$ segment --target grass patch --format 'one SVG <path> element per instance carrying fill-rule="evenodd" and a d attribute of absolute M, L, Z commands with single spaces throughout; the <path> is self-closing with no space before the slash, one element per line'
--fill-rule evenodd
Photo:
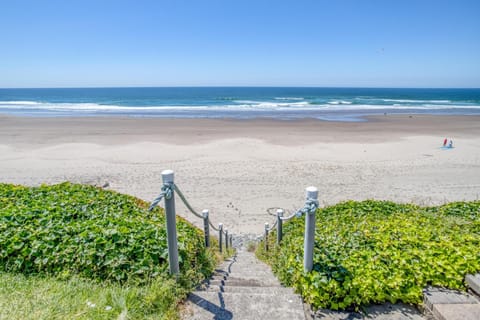
<path fill-rule="evenodd" d="M 259 244 L 256 255 L 271 265 L 274 272 L 282 282 L 295 288 L 297 292 L 301 293 L 306 301 L 317 308 L 342 309 L 356 309 L 369 304 L 400 301 L 412 304 L 420 304 L 422 300 L 422 289 L 428 285 L 465 290 L 464 278 L 466 274 L 480 271 L 480 202 L 458 202 L 438 207 L 423 208 L 413 205 L 371 200 L 360 202 L 351 201 L 318 210 L 316 214 L 316 227 L 313 271 L 307 274 L 303 270 L 303 246 L 304 218 L 295 218 L 284 225 L 284 236 L 282 245 L 275 246 L 275 231 L 269 238 L 271 251 L 265 253 L 263 245 Z"/>
<path fill-rule="evenodd" d="M 10 274 L 0 273 L 0 319 L 22 320 L 27 319 L 90 319 L 94 320 L 101 319 L 173 319 L 177 317 L 175 307 L 186 294 L 186 290 L 171 280 L 155 280 L 148 284 L 138 285 L 125 285 L 110 283 L 101 283 L 76 277 L 72 277 L 68 280 L 39 276 L 26 276 L 18 274 Z"/>
<path fill-rule="evenodd" d="M 118 318 L 129 319 L 172 318 L 176 316 L 175 307 L 198 283 L 211 274 L 221 256 L 214 249 L 205 249 L 202 231 L 177 216 L 177 232 L 180 268 L 180 275 L 175 280 L 169 275 L 164 212 L 159 207 L 148 213 L 148 204 L 136 198 L 90 186 L 63 183 L 58 185 L 35 187 L 28 187 L 0 184 L 0 318 L 13 319 L 107 319 Z M 212 238 L 212 248 L 216 248 L 216 241 Z"/>

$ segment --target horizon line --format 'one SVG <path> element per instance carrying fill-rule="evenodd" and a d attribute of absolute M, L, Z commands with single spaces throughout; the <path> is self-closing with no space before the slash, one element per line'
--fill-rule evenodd
<path fill-rule="evenodd" d="M 207 86 L 201 85 L 183 85 L 179 86 L 76 86 L 54 87 L 0 87 L 0 90 L 33 89 L 118 89 L 141 88 L 314 88 L 337 89 L 461 89 L 480 89 L 480 87 L 429 87 L 425 86 L 413 87 L 377 86 L 279 86 L 257 85 L 259 86 L 251 85 L 240 85 L 236 86 L 224 85 Z"/>

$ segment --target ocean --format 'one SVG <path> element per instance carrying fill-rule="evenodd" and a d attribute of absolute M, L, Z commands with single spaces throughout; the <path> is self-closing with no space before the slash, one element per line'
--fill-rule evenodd
<path fill-rule="evenodd" d="M 41 89 L 0 89 L 0 114 L 20 116 L 49 117 L 85 117 L 108 116 L 186 118 L 232 118 L 237 119 L 270 118 L 287 120 L 292 119 L 311 118 L 336 121 L 363 121 L 363 117 L 368 115 L 405 114 L 480 115 L 480 89 L 402 89 L 380 88 L 329 88 L 265 87 L 131 87 L 129 88 L 63 88 Z"/>

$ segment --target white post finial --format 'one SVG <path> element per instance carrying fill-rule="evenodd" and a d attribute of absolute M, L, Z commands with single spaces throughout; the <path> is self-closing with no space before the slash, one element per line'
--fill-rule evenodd
<path fill-rule="evenodd" d="M 318 199 L 318 189 L 316 187 L 312 186 L 306 188 L 306 198 L 309 199 Z"/>
<path fill-rule="evenodd" d="M 165 183 L 170 183 L 174 182 L 174 171 L 172 170 L 165 170 L 161 173 L 164 184 Z"/>
<path fill-rule="evenodd" d="M 209 210 L 208 209 L 204 209 L 202 212 L 203 218 L 208 218 L 209 214 Z"/>

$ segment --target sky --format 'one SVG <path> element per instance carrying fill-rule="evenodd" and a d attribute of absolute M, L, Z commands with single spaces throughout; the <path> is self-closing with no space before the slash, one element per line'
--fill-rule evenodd
<path fill-rule="evenodd" d="M 480 87 L 480 0 L 401 0 L 314 0 L 276 1 L 254 0 L 174 0 L 170 1 L 154 0 L 71 0 L 67 1 L 37 0 L 0 0 L 0 88 L 25 87 L 106 87 L 129 86 L 307 86 L 342 87 Z"/>

